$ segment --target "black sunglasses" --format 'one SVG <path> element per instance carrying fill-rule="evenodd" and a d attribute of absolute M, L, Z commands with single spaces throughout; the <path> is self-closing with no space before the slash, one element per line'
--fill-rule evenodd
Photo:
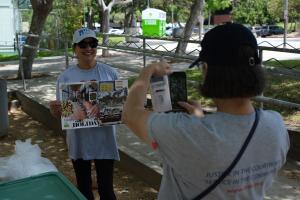
<path fill-rule="evenodd" d="M 78 47 L 82 49 L 87 48 L 89 46 L 92 48 L 96 48 L 98 46 L 98 42 L 96 41 L 86 42 L 82 41 L 78 43 L 77 42 Z"/>

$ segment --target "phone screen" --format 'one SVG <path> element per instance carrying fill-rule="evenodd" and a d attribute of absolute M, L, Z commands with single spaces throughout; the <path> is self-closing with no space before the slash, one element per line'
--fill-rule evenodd
<path fill-rule="evenodd" d="M 170 93 L 172 105 L 172 110 L 177 111 L 183 110 L 183 108 L 178 105 L 177 102 L 180 101 L 187 101 L 187 88 L 186 77 L 186 73 L 184 72 L 173 72 L 173 73 L 169 75 L 169 83 Z"/>

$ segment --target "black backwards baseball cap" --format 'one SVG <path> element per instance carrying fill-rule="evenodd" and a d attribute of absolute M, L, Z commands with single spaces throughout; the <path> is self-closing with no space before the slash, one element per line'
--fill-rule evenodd
<path fill-rule="evenodd" d="M 240 48 L 245 46 L 252 47 L 255 51 L 255 55 L 249 57 L 245 62 L 248 62 L 250 66 L 260 63 L 257 50 L 258 48 L 257 41 L 255 37 L 251 31 L 243 25 L 235 23 L 228 23 L 223 25 L 217 26 L 206 33 L 201 43 L 202 48 L 199 55 L 198 59 L 193 62 L 188 68 L 192 68 L 197 65 L 201 62 L 205 62 L 209 65 L 233 66 L 237 66 L 239 64 L 237 60 L 239 53 Z"/>

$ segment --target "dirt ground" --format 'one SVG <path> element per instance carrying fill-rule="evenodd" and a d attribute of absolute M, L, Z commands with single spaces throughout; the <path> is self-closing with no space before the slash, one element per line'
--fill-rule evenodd
<path fill-rule="evenodd" d="M 0 157 L 11 156 L 14 152 L 15 141 L 20 140 L 25 141 L 25 139 L 31 138 L 33 144 L 38 144 L 42 151 L 42 156 L 49 159 L 57 168 L 62 173 L 75 185 L 76 185 L 75 177 L 70 159 L 68 159 L 66 146 L 63 137 L 56 134 L 40 123 L 34 120 L 20 109 L 12 109 L 9 113 L 9 134 L 0 138 Z M 152 188 L 140 179 L 132 174 L 116 166 L 114 173 L 114 186 L 116 195 L 119 200 L 156 200 L 158 191 Z M 277 199 L 299 199 L 299 183 L 300 177 L 299 164 L 290 164 L 294 162 L 288 162 L 285 168 L 280 173 L 279 181 L 273 186 L 272 197 L 279 197 Z M 97 193 L 96 182 L 93 183 L 95 198 L 100 199 Z M 93 178 L 95 181 L 95 174 L 93 174 Z M 276 198 L 265 198 L 268 199 L 274 199 Z M 292 198 L 286 198 L 290 196 Z"/>
<path fill-rule="evenodd" d="M 15 140 L 21 140 L 25 141 L 25 139 L 30 138 L 32 139 L 32 144 L 38 144 L 42 151 L 42 156 L 49 159 L 57 168 L 62 173 L 76 186 L 76 181 L 71 162 L 67 155 L 67 149 L 63 137 L 59 136 L 40 123 L 34 120 L 19 108 L 18 109 L 14 109 L 9 112 L 9 134 L 0 138 L 0 157 L 4 157 L 12 155 L 14 151 Z M 117 167 L 115 167 L 114 176 L 114 186 L 116 195 L 119 200 L 152 200 L 156 199 L 157 191 L 138 178 L 124 170 Z M 96 183 L 94 180 L 93 184 L 95 197 L 99 199 L 97 192 Z M 95 181 L 95 174 L 93 174 L 93 178 Z"/>

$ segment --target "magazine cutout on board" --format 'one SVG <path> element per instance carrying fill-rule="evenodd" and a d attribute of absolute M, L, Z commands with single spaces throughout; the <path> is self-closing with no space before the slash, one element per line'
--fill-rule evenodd
<path fill-rule="evenodd" d="M 59 89 L 62 108 L 62 114 L 61 119 L 62 129 L 72 129 L 94 127 L 98 127 L 106 125 L 112 125 L 121 123 L 121 117 L 124 103 L 128 94 L 128 80 L 116 80 L 112 81 L 90 81 L 84 82 L 64 83 L 59 85 Z"/>

